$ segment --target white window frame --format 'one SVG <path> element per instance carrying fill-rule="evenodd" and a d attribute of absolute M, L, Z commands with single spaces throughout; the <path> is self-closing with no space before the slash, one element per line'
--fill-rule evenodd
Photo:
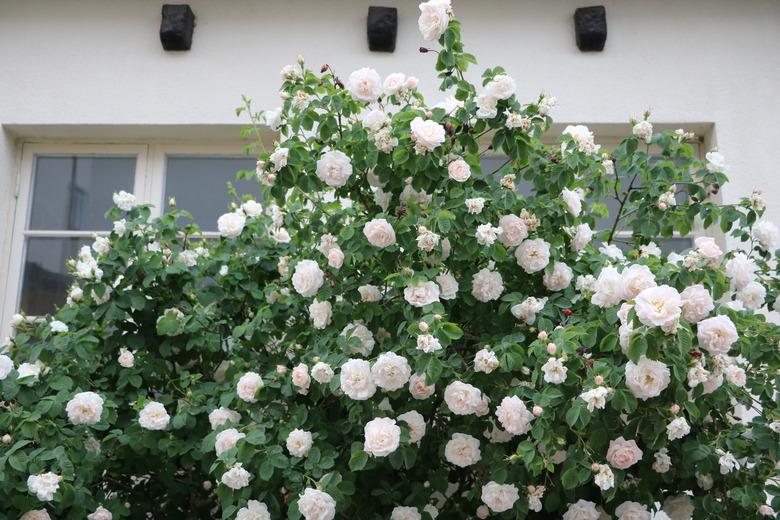
<path fill-rule="evenodd" d="M 37 156 L 136 156 L 136 166 L 133 192 L 139 203 L 152 204 L 151 217 L 159 217 L 167 207 L 167 203 L 164 199 L 168 156 L 243 158 L 249 157 L 245 152 L 245 145 L 240 142 L 163 142 L 111 143 L 73 143 L 63 142 L 41 143 L 24 143 L 21 148 L 21 160 L 19 164 L 16 198 L 11 235 L 11 247 L 5 291 L 0 296 L 1 307 L 0 312 L 0 338 L 13 334 L 9 324 L 12 315 L 18 311 L 21 299 L 24 263 L 28 237 L 91 237 L 95 234 L 107 234 L 107 231 L 27 230 L 32 204 L 35 162 Z M 203 238 L 218 236 L 218 232 L 203 232 Z"/>

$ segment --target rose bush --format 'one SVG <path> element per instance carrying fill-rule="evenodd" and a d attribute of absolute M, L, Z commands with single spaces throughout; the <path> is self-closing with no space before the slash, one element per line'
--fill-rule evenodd
<path fill-rule="evenodd" d="M 396 72 L 384 80 L 370 67 L 353 72 L 345 85 L 328 65 L 318 73 L 299 62 L 282 70 L 283 107 L 263 114 L 245 106 L 254 126 L 264 123 L 281 133 L 273 149 L 258 153 L 258 199 L 238 198 L 218 222 L 219 240 L 200 239 L 196 225 L 176 225 L 187 213 L 174 207 L 157 220 L 130 194 L 119 192 L 109 213 L 115 231 L 83 249 L 70 265 L 76 280 L 65 305 L 49 318 L 14 317 L 16 333 L 0 359 L 2 386 L 0 497 L 7 518 L 46 518 L 429 519 L 438 518 L 695 519 L 772 516 L 779 509 L 780 413 L 777 401 L 780 329 L 764 317 L 777 299 L 777 227 L 762 218 L 766 206 L 758 190 L 736 204 L 720 204 L 714 196 L 727 180 L 725 158 L 715 150 L 698 160 L 686 132 L 655 132 L 647 114 L 613 152 L 602 150 L 589 128 L 569 125 L 553 147 L 542 145 L 555 99 L 547 95 L 521 102 L 522 87 L 499 67 L 485 70 L 481 86 L 466 81 L 464 71 L 477 60 L 463 51 L 459 26 L 448 0 L 422 3 L 419 27 L 425 40 L 437 40 L 436 65 L 447 100 L 427 106 L 413 79 Z M 705 230 L 690 250 L 665 254 L 654 240 L 689 233 L 696 226 Z M 490 150 L 507 158 L 497 172 L 483 172 L 480 159 Z M 617 201 L 608 227 L 600 230 L 610 196 Z M 721 234 L 730 234 L 735 250 L 725 251 Z M 532 196 L 519 194 L 520 181 L 531 188 Z"/>

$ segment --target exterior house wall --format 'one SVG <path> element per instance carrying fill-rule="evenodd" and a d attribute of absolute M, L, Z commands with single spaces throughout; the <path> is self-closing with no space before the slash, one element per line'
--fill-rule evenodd
<path fill-rule="evenodd" d="M 161 0 L 0 0 L 0 124 L 3 128 L 0 153 L 0 289 L 8 285 L 10 234 L 21 143 L 54 139 L 75 142 L 104 141 L 116 143 L 173 140 L 237 139 L 240 123 L 233 111 L 244 93 L 259 107 L 271 108 L 277 105 L 278 70 L 301 53 L 313 69 L 329 62 L 344 79 L 357 67 L 372 66 L 383 75 L 398 71 L 421 78 L 421 88 L 432 104 L 441 98 L 432 69 L 433 54 L 421 55 L 417 50 L 423 43 L 416 28 L 417 1 L 383 0 L 378 4 L 399 7 L 398 46 L 393 54 L 368 52 L 365 23 L 368 3 L 351 0 L 229 0 L 188 0 L 197 17 L 193 46 L 190 52 L 163 52 L 158 38 Z M 770 204 L 769 218 L 780 222 L 780 189 L 774 152 L 780 139 L 780 102 L 776 101 L 780 78 L 780 4 L 775 0 L 606 0 L 609 39 L 602 53 L 581 53 L 574 44 L 573 13 L 577 6 L 590 4 L 565 0 L 454 0 L 455 15 L 464 22 L 463 37 L 468 50 L 477 56 L 481 65 L 469 75 L 476 80 L 482 68 L 502 64 L 517 81 L 520 99 L 533 100 L 543 89 L 559 98 L 553 117 L 560 122 L 589 124 L 601 136 L 628 131 L 627 119 L 652 106 L 652 121 L 706 133 L 705 146 L 717 144 L 732 166 L 732 183 L 722 195 L 729 202 L 761 186 Z M 0 311 L 1 334 L 13 309 Z"/>

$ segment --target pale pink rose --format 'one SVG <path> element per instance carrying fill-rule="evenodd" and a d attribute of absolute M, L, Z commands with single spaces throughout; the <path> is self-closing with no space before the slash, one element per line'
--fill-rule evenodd
<path fill-rule="evenodd" d="M 708 290 L 702 284 L 697 284 L 686 288 L 681 294 L 682 302 L 682 314 L 686 321 L 690 323 L 697 323 L 706 317 L 714 308 L 714 304 L 713 299 Z"/>
<path fill-rule="evenodd" d="M 626 440 L 622 436 L 610 441 L 609 447 L 606 456 L 607 460 L 611 466 L 617 469 L 627 469 L 642 459 L 643 452 L 639 448 L 634 440 Z"/>
<path fill-rule="evenodd" d="M 653 274 L 646 265 L 633 264 L 624 270 L 621 274 L 624 284 L 624 299 L 629 300 L 634 299 L 641 292 L 645 289 L 653 287 L 657 285 Z"/>
<path fill-rule="evenodd" d="M 710 260 L 716 260 L 721 257 L 723 253 L 722 251 L 713 238 L 709 237 L 699 237 L 695 239 L 694 244 L 703 258 Z"/>
<path fill-rule="evenodd" d="M 385 248 L 395 243 L 396 237 L 393 227 L 384 219 L 372 219 L 364 225 L 363 232 L 371 245 L 380 248 Z"/>
<path fill-rule="evenodd" d="M 460 183 L 467 181 L 471 175 L 471 170 L 469 164 L 464 160 L 459 158 L 449 163 L 448 168 L 448 175 L 450 179 Z"/>
<path fill-rule="evenodd" d="M 298 393 L 305 395 L 308 393 L 311 380 L 309 373 L 308 366 L 302 363 L 293 368 L 292 374 L 292 381 L 294 385 L 298 387 Z"/>
<path fill-rule="evenodd" d="M 726 315 L 719 315 L 700 321 L 697 325 L 697 335 L 699 346 L 714 355 L 719 354 L 727 354 L 734 342 L 738 340 L 739 336 L 734 324 Z"/>
<path fill-rule="evenodd" d="M 656 326 L 663 328 L 665 330 L 673 330 L 680 317 L 682 304 L 680 295 L 675 288 L 665 285 L 655 287 L 651 287 L 643 290 L 635 297 L 635 310 L 638 318 L 643 324 L 651 327 Z"/>
<path fill-rule="evenodd" d="M 498 226 L 501 230 L 498 236 L 499 241 L 504 245 L 508 247 L 518 246 L 528 235 L 528 231 L 527 226 L 521 218 L 512 214 L 507 215 L 503 215 L 499 220 Z"/>
<path fill-rule="evenodd" d="M 432 303 L 438 302 L 440 293 L 439 286 L 435 283 L 430 281 L 426 281 L 407 286 L 404 291 L 404 299 L 411 305 L 415 307 L 423 307 Z"/>

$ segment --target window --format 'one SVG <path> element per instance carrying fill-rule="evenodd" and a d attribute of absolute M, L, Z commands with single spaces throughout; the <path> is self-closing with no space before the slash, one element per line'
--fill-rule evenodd
<path fill-rule="evenodd" d="M 110 232 L 112 225 L 103 215 L 112 206 L 112 193 L 122 190 L 134 193 L 138 202 L 154 204 L 153 216 L 164 212 L 170 198 L 175 197 L 178 208 L 188 210 L 207 237 L 217 235 L 216 221 L 233 199 L 228 193 L 227 182 L 232 183 L 238 195 L 251 194 L 258 196 L 257 182 L 235 180 L 238 170 L 255 170 L 255 159 L 244 155 L 240 145 L 193 146 L 189 145 L 61 145 L 27 144 L 23 147 L 9 272 L 6 292 L 2 300 L 2 327 L 6 326 L 12 314 L 21 311 L 32 316 L 48 313 L 65 302 L 67 291 L 73 280 L 66 268 L 67 259 L 76 257 L 82 245 L 93 243 L 94 235 Z"/>

